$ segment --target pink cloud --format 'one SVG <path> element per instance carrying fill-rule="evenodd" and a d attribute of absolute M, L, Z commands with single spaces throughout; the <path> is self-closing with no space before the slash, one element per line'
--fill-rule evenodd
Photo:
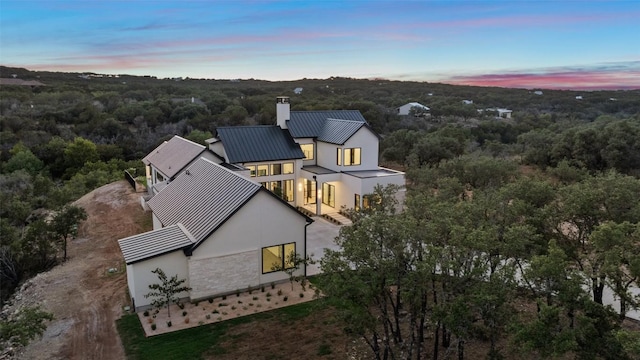
<path fill-rule="evenodd" d="M 591 69 L 560 71 L 549 71 L 545 72 L 490 74 L 482 75 L 456 76 L 443 80 L 441 82 L 457 85 L 490 86 L 512 88 L 527 88 L 588 90 L 607 90 L 640 89 L 640 69 L 637 64 L 631 63 L 631 68 Z"/>

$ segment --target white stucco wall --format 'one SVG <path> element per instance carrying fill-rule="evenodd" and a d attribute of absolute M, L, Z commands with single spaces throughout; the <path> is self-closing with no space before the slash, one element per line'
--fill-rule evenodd
<path fill-rule="evenodd" d="M 352 171 L 376 169 L 378 165 L 378 150 L 379 152 L 378 138 L 368 129 L 362 126 L 351 138 L 346 141 L 344 145 L 338 145 L 321 142 L 319 141 L 317 144 L 318 165 L 336 171 Z M 361 164 L 353 166 L 337 166 L 337 148 L 345 149 L 346 148 L 361 148 Z"/>
<path fill-rule="evenodd" d="M 303 166 L 317 165 L 317 147 L 318 146 L 314 147 L 314 158 L 311 160 L 304 160 Z M 299 144 L 314 144 L 315 142 L 313 138 L 295 138 L 294 141 Z"/>
<path fill-rule="evenodd" d="M 127 266 L 127 278 L 129 283 L 130 295 L 134 300 L 137 309 L 147 306 L 151 304 L 152 299 L 143 297 L 150 291 L 149 285 L 159 282 L 157 275 L 151 272 L 157 268 L 162 269 L 169 278 L 177 274 L 179 279 L 186 279 L 185 286 L 190 286 L 189 281 L 187 267 L 187 259 L 182 250 L 177 250 L 172 252 L 136 263 Z M 186 292 L 178 295 L 180 298 L 190 296 Z"/>
<path fill-rule="evenodd" d="M 260 191 L 245 205 L 196 249 L 189 260 L 189 275 L 191 279 L 192 298 L 202 298 L 261 284 L 287 279 L 285 272 L 262 274 L 262 247 L 296 242 L 296 251 L 303 257 L 305 253 L 304 242 L 306 220 L 304 218 L 266 192 Z"/>

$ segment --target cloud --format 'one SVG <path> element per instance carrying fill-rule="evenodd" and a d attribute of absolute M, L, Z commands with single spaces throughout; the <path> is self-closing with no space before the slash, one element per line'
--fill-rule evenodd
<path fill-rule="evenodd" d="M 513 88 L 529 88 L 588 90 L 617 90 L 640 89 L 640 61 L 631 61 L 629 62 L 600 64 L 583 67 L 550 68 L 536 70 L 475 75 L 452 76 L 441 80 L 442 82 L 457 85 L 490 86 Z"/>

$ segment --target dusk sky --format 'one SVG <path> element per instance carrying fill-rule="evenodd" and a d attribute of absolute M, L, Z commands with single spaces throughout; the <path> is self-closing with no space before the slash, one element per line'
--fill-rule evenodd
<path fill-rule="evenodd" d="M 611 1 L 350 1 L 139 1 L 0 0 L 0 65 L 38 70 L 201 78 L 287 80 L 339 76 L 359 78 L 379 78 L 504 87 L 582 89 L 640 89 L 640 0 Z"/>

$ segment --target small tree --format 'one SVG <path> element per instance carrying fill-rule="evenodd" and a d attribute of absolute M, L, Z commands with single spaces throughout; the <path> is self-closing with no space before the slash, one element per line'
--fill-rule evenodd
<path fill-rule="evenodd" d="M 56 215 L 51 224 L 51 230 L 57 239 L 61 240 L 64 254 L 63 261 L 66 261 L 67 257 L 67 246 L 68 240 L 76 237 L 79 223 L 87 219 L 87 212 L 81 207 L 75 206 L 66 206 Z"/>
<path fill-rule="evenodd" d="M 23 346 L 27 345 L 30 340 L 42 335 L 42 334 L 46 329 L 45 321 L 54 319 L 52 314 L 42 310 L 37 306 L 35 307 L 26 307 L 21 309 L 14 315 L 12 319 L 4 320 L 0 320 L 0 340 L 5 341 L 11 341 L 19 344 Z"/>
<path fill-rule="evenodd" d="M 301 266 L 306 266 L 315 263 L 309 255 L 303 258 L 297 253 L 291 251 L 286 257 L 283 268 L 282 264 L 278 264 L 274 263 L 271 269 L 274 271 L 282 271 L 286 273 L 289 277 L 292 289 L 293 291 L 293 285 L 294 281 L 300 282 L 302 289 L 305 290 L 306 282 L 306 277 L 303 275 L 298 276 L 294 274 L 299 270 Z"/>
<path fill-rule="evenodd" d="M 177 274 L 169 278 L 162 269 L 157 268 L 151 272 L 154 273 L 158 276 L 160 283 L 148 285 L 152 291 L 145 295 L 145 298 L 153 297 L 152 304 L 155 308 L 160 309 L 166 305 L 168 315 L 170 318 L 170 307 L 171 303 L 178 303 L 180 299 L 176 296 L 180 293 L 191 290 L 191 288 L 182 284 L 187 281 L 184 279 L 179 279 Z"/>

